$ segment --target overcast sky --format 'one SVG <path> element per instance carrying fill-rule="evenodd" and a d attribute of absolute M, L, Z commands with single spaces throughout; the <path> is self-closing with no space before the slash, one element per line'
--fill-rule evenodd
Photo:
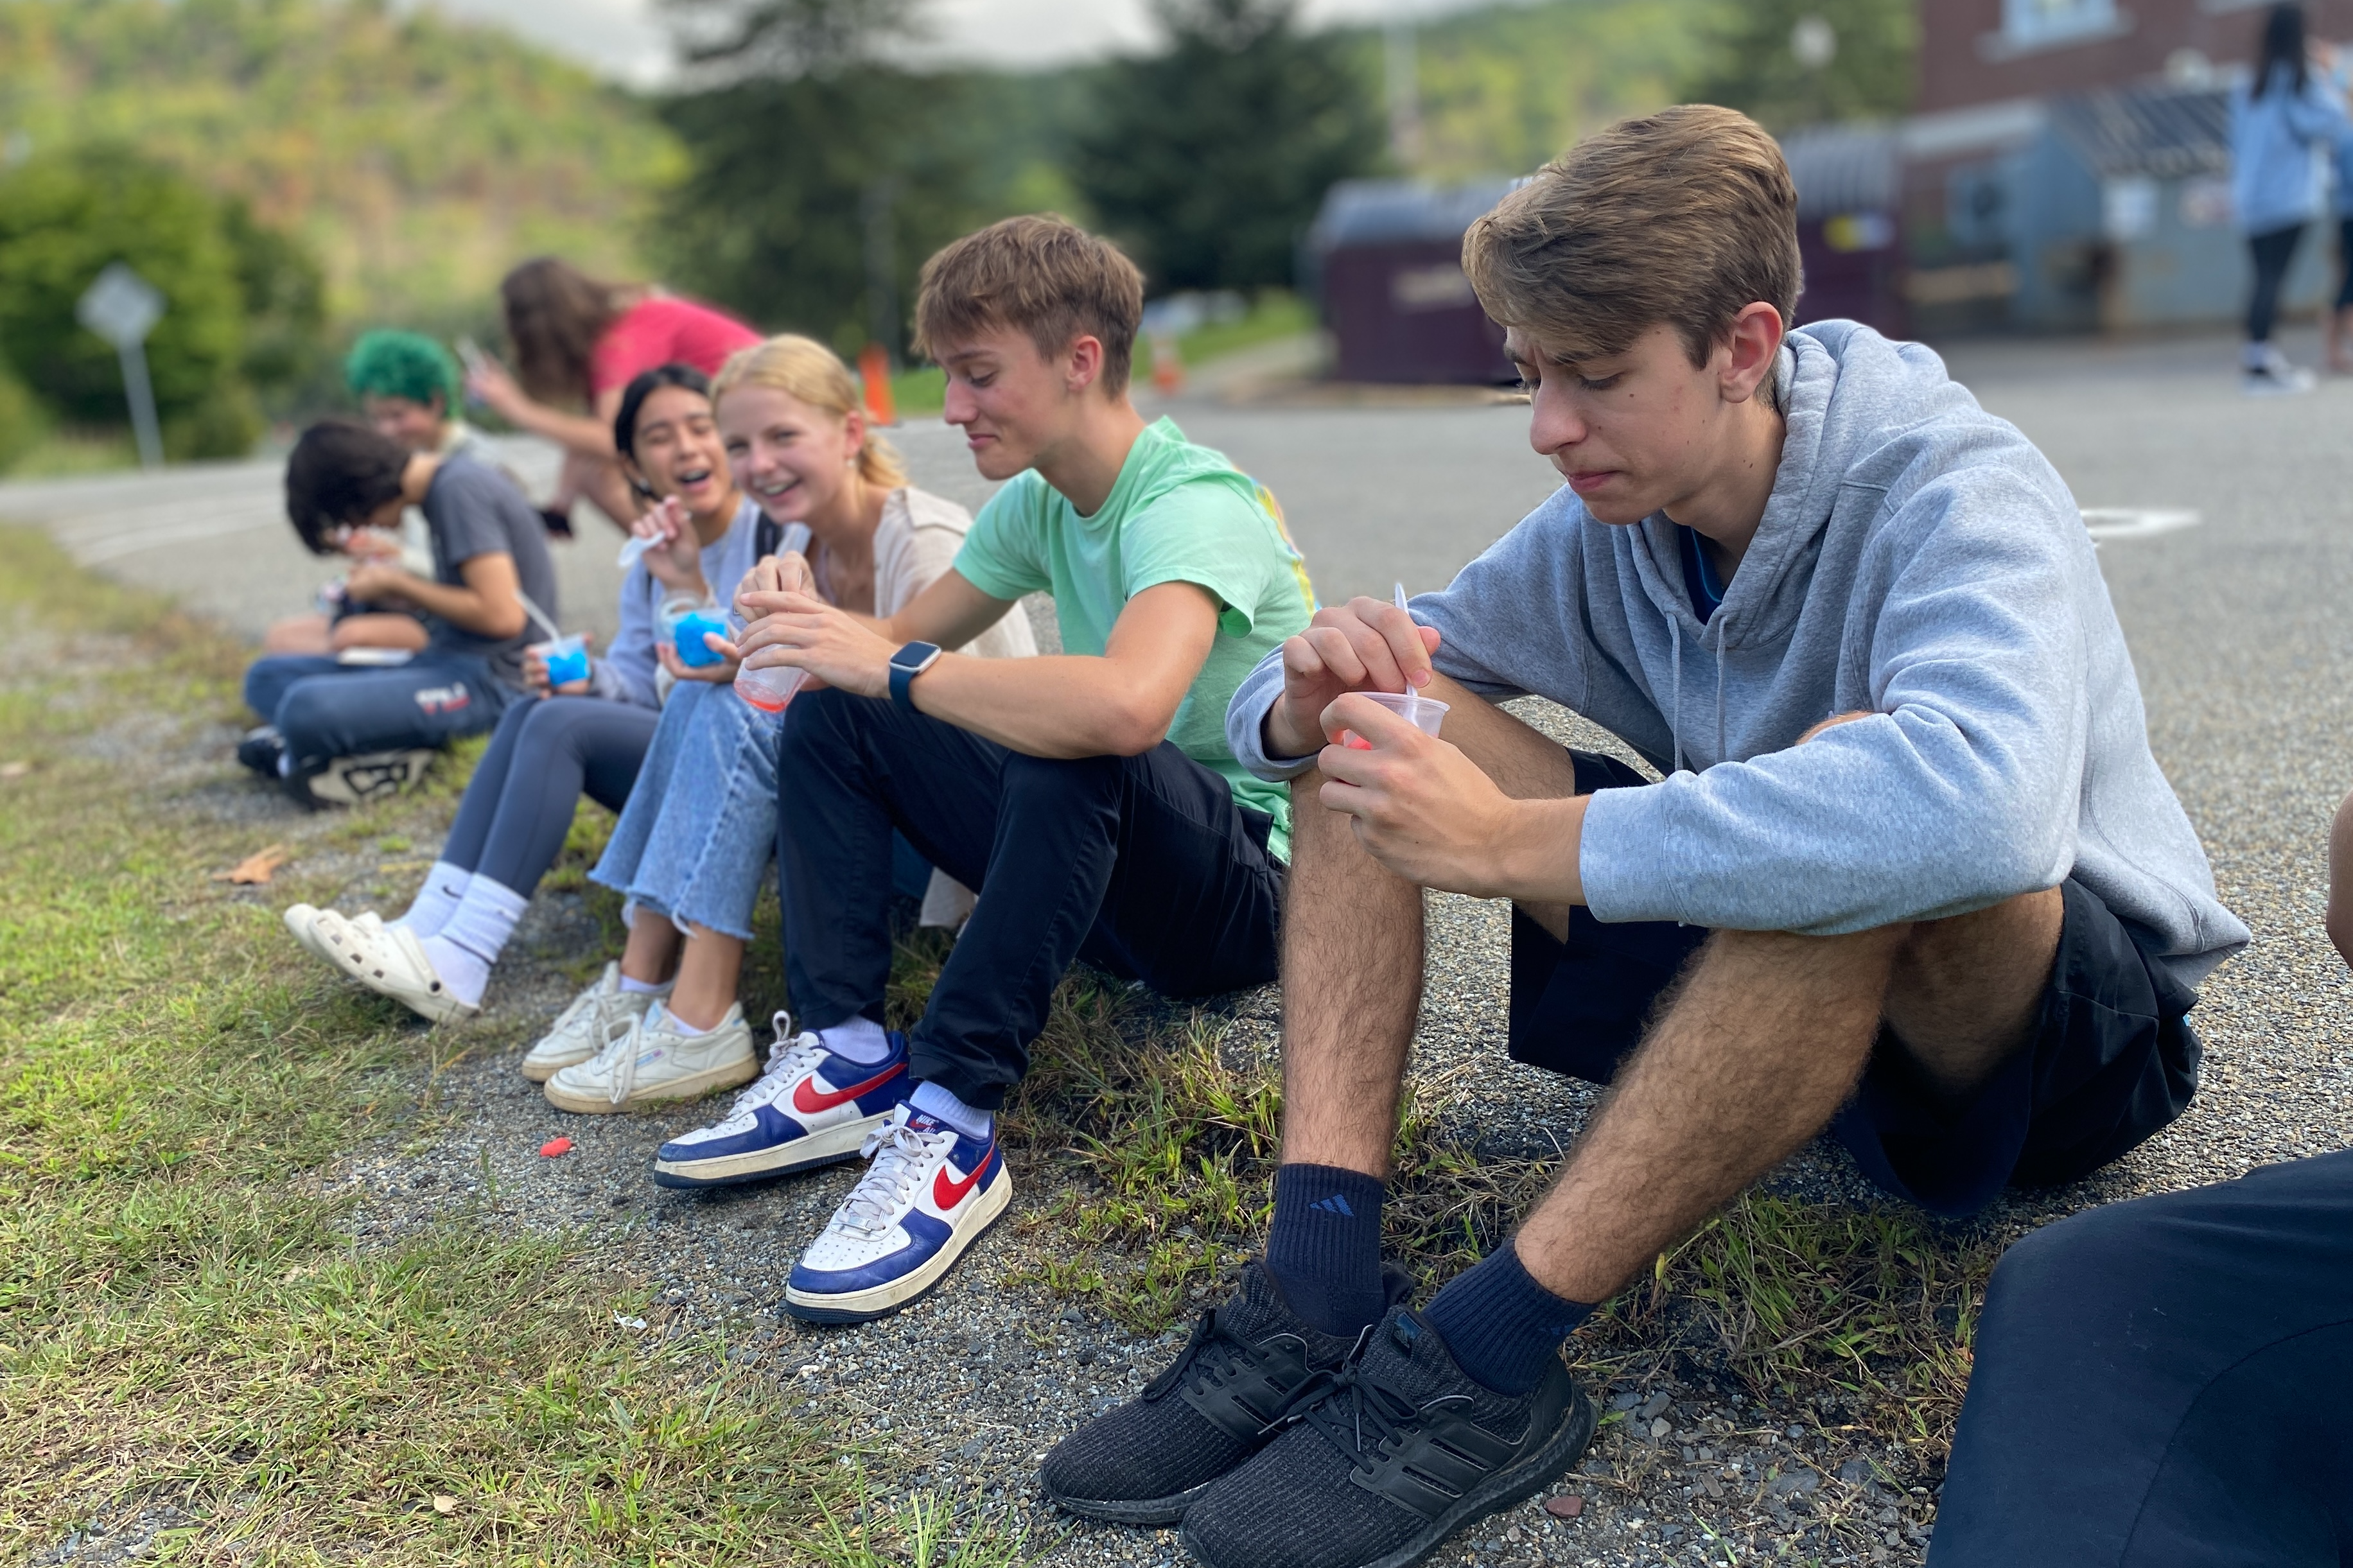
<path fill-rule="evenodd" d="M 996 65 L 1029 66 L 1058 63 L 1146 43 L 1151 37 L 1148 0 L 928 0 L 941 52 L 955 58 Z M 668 42 L 655 0 L 408 0 L 405 9 L 429 3 L 450 16 L 493 21 L 619 79 L 648 86 L 660 80 L 670 67 Z M 1302 12 L 1311 23 L 1376 20 L 1403 13 L 1424 15 L 1460 8 L 1476 0 L 1304 0 Z"/>

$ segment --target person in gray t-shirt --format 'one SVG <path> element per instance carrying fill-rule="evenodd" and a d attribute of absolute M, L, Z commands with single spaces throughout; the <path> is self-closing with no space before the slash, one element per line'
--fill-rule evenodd
<path fill-rule="evenodd" d="M 396 667 L 353 666 L 315 656 L 272 656 L 252 665 L 244 686 L 248 703 L 268 722 L 239 747 L 240 761 L 278 779 L 304 804 L 356 799 L 403 782 L 422 762 L 406 754 L 490 728 L 521 690 L 522 651 L 534 635 L 525 599 L 551 616 L 556 613 L 555 584 L 540 518 L 497 472 L 468 456 L 414 453 L 357 422 L 330 419 L 307 429 L 290 458 L 287 478 L 288 514 L 306 545 L 321 554 L 338 548 L 355 529 L 396 530 L 404 507 L 417 505 L 427 521 L 435 566 L 430 579 L 387 563 L 369 562 L 353 572 L 350 590 L 368 601 L 411 607 L 424 617 L 429 634 L 426 649 Z M 336 764 L 368 758 L 365 767 Z"/>

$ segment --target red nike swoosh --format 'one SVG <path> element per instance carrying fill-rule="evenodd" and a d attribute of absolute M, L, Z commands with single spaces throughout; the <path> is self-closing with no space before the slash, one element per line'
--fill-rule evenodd
<path fill-rule="evenodd" d="M 868 1080 L 834 1092 L 816 1091 L 814 1076 L 803 1079 L 796 1087 L 792 1101 L 794 1109 L 804 1115 L 814 1114 L 838 1107 L 881 1086 L 904 1070 L 904 1064 L 899 1062 Z"/>
<path fill-rule="evenodd" d="M 975 1170 L 959 1184 L 949 1179 L 947 1167 L 944 1164 L 935 1174 L 934 1195 L 935 1206 L 944 1212 L 951 1210 L 965 1198 L 992 1166 L 997 1156 L 993 1148 Z"/>

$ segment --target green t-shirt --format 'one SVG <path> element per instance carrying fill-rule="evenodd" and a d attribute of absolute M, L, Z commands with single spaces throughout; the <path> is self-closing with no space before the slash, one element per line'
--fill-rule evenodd
<path fill-rule="evenodd" d="M 1189 443 L 1170 419 L 1148 426 L 1131 448 L 1113 491 L 1096 515 L 1082 516 L 1033 469 L 1015 477 L 980 510 L 955 562 L 955 569 L 984 594 L 1008 601 L 1042 588 L 1052 595 L 1064 652 L 1101 658 L 1114 623 L 1130 597 L 1165 582 L 1189 582 L 1208 591 L 1219 604 L 1219 629 L 1210 651 L 1176 714 L 1167 737 L 1187 755 L 1226 779 L 1238 801 L 1274 816 L 1270 851 L 1287 862 L 1290 824 L 1288 789 L 1248 774 L 1227 746 L 1223 721 L 1234 689 L 1268 652 L 1306 627 L 1314 607 L 1314 589 L 1272 498 L 1219 452 Z"/>

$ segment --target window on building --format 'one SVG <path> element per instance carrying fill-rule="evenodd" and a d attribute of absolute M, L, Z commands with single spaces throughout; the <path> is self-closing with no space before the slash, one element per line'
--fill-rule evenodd
<path fill-rule="evenodd" d="M 2030 47 L 2078 37 L 2114 32 L 2117 22 L 2115 0 L 2004 0 L 2003 21 L 2004 41 L 2014 47 Z"/>

